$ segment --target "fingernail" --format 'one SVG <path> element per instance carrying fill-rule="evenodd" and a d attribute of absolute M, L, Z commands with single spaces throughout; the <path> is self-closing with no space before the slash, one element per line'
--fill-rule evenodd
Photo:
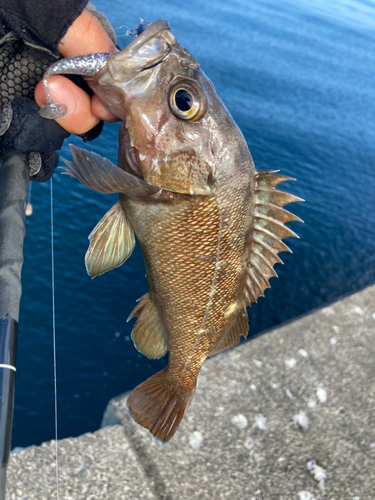
<path fill-rule="evenodd" d="M 68 110 L 66 116 L 68 116 L 75 111 L 76 103 L 75 97 L 69 87 L 65 85 L 58 81 L 54 82 L 52 81 L 49 86 L 50 95 L 53 101 L 57 103 L 66 105 Z"/>

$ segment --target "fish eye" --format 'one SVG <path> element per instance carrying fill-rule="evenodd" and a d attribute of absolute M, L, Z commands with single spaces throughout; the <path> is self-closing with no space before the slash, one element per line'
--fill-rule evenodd
<path fill-rule="evenodd" d="M 169 89 L 169 105 L 171 110 L 177 118 L 185 120 L 195 121 L 200 118 L 205 110 L 206 104 L 206 100 L 202 90 L 197 88 L 189 83 L 186 82 L 182 83 L 178 82 Z"/>
<path fill-rule="evenodd" d="M 194 100 L 193 102 L 193 97 L 187 90 L 183 89 L 178 89 L 180 90 L 177 90 L 174 96 L 175 103 L 177 107 L 180 111 L 185 112 L 191 110 L 193 106 Z"/>

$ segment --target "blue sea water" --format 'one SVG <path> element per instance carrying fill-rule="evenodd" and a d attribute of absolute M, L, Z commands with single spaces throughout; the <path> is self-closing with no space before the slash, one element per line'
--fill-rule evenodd
<path fill-rule="evenodd" d="M 272 288 L 249 310 L 250 336 L 375 282 L 375 80 L 375 3 L 365 0 L 280 0 L 276 2 L 264 0 L 214 0 L 182 2 L 174 0 L 135 2 L 98 0 L 95 5 L 107 15 L 119 35 L 137 26 L 141 17 L 151 21 L 161 18 L 168 19 L 179 42 L 192 52 L 210 78 L 243 132 L 258 169 L 280 169 L 282 173 L 297 178 L 297 182 L 285 184 L 285 189 L 305 199 L 305 203 L 293 204 L 292 209 L 306 224 L 290 224 L 302 239 L 286 241 L 295 253 L 282 255 L 285 266 L 276 265 L 279 278 L 271 281 Z M 98 429 L 108 399 L 132 388 L 165 365 L 166 360 L 150 361 L 136 351 L 130 338 L 132 325 L 125 322 L 137 299 L 147 291 L 144 266 L 139 246 L 123 266 L 92 281 L 86 274 L 84 262 L 88 234 L 117 198 L 92 192 L 69 177 L 56 174 L 54 178 L 54 231 L 57 343 L 58 437 L 63 438 Z M 50 188 L 48 184 L 32 185 L 33 216 L 27 219 L 27 227 L 18 350 L 14 423 L 12 446 L 39 444 L 54 437 L 54 402 L 53 377 L 50 217 Z M 107 125 L 101 137 L 86 147 L 116 162 L 118 125 Z M 80 139 L 70 138 L 60 154 L 69 159 L 68 142 L 83 147 Z M 128 37 L 120 36 L 120 46 L 130 43 Z"/>

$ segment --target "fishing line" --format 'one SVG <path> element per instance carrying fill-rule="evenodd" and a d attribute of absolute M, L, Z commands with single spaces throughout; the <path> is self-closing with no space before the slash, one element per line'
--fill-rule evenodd
<path fill-rule="evenodd" d="M 27 202 L 31 204 L 31 198 L 32 186 L 32 182 L 29 182 L 28 186 L 27 195 Z"/>
<path fill-rule="evenodd" d="M 52 292 L 52 315 L 53 337 L 54 380 L 54 392 L 55 414 L 55 452 L 56 460 L 55 458 L 56 468 L 56 496 L 57 500 L 59 499 L 59 484 L 58 461 L 58 453 L 57 430 L 57 380 L 56 357 L 56 333 L 55 310 L 55 288 L 54 255 L 54 240 L 53 236 L 54 232 L 53 204 L 53 182 L 51 176 L 50 183 L 50 195 L 51 217 L 51 248 Z"/>
<path fill-rule="evenodd" d="M 127 34 L 130 30 L 128 26 L 124 24 L 124 25 L 119 26 L 121 27 L 114 28 L 114 32 L 115 31 L 119 30 L 125 27 L 126 29 L 127 27 L 127 30 L 125 34 L 117 34 L 116 32 L 117 37 L 123 37 L 128 36 Z"/>

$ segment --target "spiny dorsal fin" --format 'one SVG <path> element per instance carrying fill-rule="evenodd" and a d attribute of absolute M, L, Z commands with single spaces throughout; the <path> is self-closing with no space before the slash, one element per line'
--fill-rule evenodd
<path fill-rule="evenodd" d="M 149 293 L 148 293 L 141 297 L 138 303 L 129 316 L 127 320 L 128 321 L 134 317 L 138 318 L 131 335 L 136 348 L 140 352 L 150 359 L 158 359 L 164 356 L 167 351 L 167 334 L 160 318 L 159 312 L 157 308 L 150 298 Z"/>
<path fill-rule="evenodd" d="M 281 175 L 277 174 L 280 170 L 264 170 L 262 171 L 257 171 L 256 176 L 257 174 L 257 181 L 258 189 L 270 189 L 274 188 L 279 184 L 286 181 L 291 180 L 296 180 L 288 176 Z"/>
<path fill-rule="evenodd" d="M 93 278 L 117 267 L 123 264 L 130 256 L 134 248 L 135 244 L 134 232 L 128 221 L 120 202 L 117 202 L 104 216 L 89 235 L 90 244 L 85 257 L 85 262 L 87 271 L 90 277 Z"/>
<path fill-rule="evenodd" d="M 281 261 L 277 254 L 282 251 L 291 251 L 281 240 L 287 237 L 299 237 L 284 224 L 290 221 L 302 221 L 296 216 L 282 208 L 286 204 L 297 201 L 305 201 L 300 198 L 275 188 L 279 184 L 285 181 L 295 179 L 277 174 L 276 171 L 257 171 L 255 178 L 255 204 L 253 228 L 250 245 L 250 258 L 247 266 L 245 280 L 246 284 L 245 291 L 246 306 L 250 306 L 252 302 L 256 302 L 259 296 L 264 296 L 264 290 L 270 286 L 268 280 L 273 276 L 278 276 L 273 268 L 274 264 Z"/>
<path fill-rule="evenodd" d="M 211 352 L 209 355 L 209 357 L 219 353 L 237 345 L 240 340 L 241 335 L 246 339 L 248 332 L 248 316 L 245 308 L 237 316 L 227 332 L 217 345 Z"/>

